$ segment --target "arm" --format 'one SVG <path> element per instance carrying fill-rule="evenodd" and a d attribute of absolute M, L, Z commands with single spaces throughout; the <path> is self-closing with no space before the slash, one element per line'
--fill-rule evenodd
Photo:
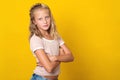
<path fill-rule="evenodd" d="M 75 59 L 74 58 L 71 52 L 68 47 L 64 44 L 60 46 L 60 55 L 58 56 L 56 56 L 56 61 L 67 62 L 71 62 Z"/>
<path fill-rule="evenodd" d="M 42 65 L 46 70 L 47 72 L 51 72 L 61 63 L 59 62 L 54 62 L 50 61 L 48 57 L 45 53 L 43 49 L 39 49 L 35 51 L 36 56 Z"/>

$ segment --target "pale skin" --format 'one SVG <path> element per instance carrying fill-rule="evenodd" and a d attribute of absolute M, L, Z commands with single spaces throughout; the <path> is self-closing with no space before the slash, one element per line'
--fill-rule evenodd
<path fill-rule="evenodd" d="M 72 54 L 70 50 L 66 45 L 67 44 L 64 44 L 60 46 L 60 51 L 58 52 L 60 52 L 58 56 L 54 56 L 48 55 L 45 53 L 44 49 L 39 49 L 34 52 L 36 55 L 40 63 L 39 66 L 43 66 L 46 70 L 46 71 L 50 73 L 54 71 L 55 68 L 59 65 L 60 65 L 61 62 L 70 62 L 74 60 L 72 59 L 74 59 Z M 36 26 L 37 24 L 37 26 L 43 35 L 46 39 L 53 40 L 53 37 L 50 36 L 47 30 L 50 28 L 50 24 L 51 20 L 49 13 L 50 12 L 46 9 L 38 9 L 34 11 L 34 18 L 33 22 Z M 55 77 L 57 77 L 56 75 Z"/>

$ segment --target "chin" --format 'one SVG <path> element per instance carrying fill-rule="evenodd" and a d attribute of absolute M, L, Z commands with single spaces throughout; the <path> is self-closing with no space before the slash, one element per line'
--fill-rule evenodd
<path fill-rule="evenodd" d="M 50 29 L 48 28 L 44 28 L 45 31 L 46 29 L 46 31 Z"/>

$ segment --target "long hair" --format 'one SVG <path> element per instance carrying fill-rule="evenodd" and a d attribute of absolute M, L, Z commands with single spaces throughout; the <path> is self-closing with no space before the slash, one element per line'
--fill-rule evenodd
<path fill-rule="evenodd" d="M 38 28 L 33 22 L 34 18 L 34 14 L 33 14 L 36 9 L 48 9 L 51 21 L 50 19 L 51 23 L 50 24 L 50 29 L 49 27 L 48 32 L 54 39 L 57 39 L 59 36 L 57 31 L 56 28 L 55 22 L 52 15 L 50 8 L 46 5 L 42 3 L 38 3 L 34 5 L 33 5 L 30 10 L 30 15 L 29 13 L 30 17 L 30 27 L 29 25 L 30 34 L 29 38 L 31 38 L 33 35 L 34 34 L 39 37 L 42 38 L 43 36 Z"/>

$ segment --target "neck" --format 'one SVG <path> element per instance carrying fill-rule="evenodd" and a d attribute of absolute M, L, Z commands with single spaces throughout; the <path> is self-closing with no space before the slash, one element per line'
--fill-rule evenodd
<path fill-rule="evenodd" d="M 41 33 L 44 38 L 52 40 L 50 39 L 54 39 L 52 37 L 48 32 L 49 31 L 46 31 L 40 30 Z"/>
<path fill-rule="evenodd" d="M 44 36 L 45 36 L 49 35 L 48 31 L 46 31 L 40 30 L 41 34 Z"/>

